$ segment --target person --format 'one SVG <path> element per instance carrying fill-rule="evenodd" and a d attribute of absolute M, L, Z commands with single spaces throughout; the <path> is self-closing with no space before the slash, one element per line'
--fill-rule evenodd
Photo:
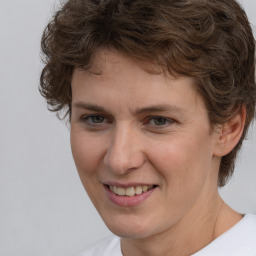
<path fill-rule="evenodd" d="M 40 91 L 52 111 L 63 114 L 61 118 L 69 117 L 72 154 L 82 182 L 92 202 L 107 226 L 115 235 L 88 248 L 81 255 L 135 256 L 139 255 L 206 256 L 211 255 L 256 256 L 256 216 L 252 214 L 243 215 L 233 210 L 223 201 L 218 193 L 218 187 L 224 186 L 234 170 L 236 156 L 244 139 L 255 112 L 256 89 L 255 82 L 255 43 L 247 17 L 240 5 L 234 0 L 67 0 L 48 24 L 42 37 L 42 51 L 45 64 L 41 74 Z"/>

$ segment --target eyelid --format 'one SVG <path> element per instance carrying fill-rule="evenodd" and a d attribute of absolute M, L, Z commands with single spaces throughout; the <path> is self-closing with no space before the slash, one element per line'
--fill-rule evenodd
<path fill-rule="evenodd" d="M 170 125 L 176 122 L 174 119 L 167 117 L 159 115 L 152 115 L 154 116 L 150 116 L 146 118 L 146 123 L 148 124 L 151 120 L 159 118 L 165 119 L 167 123 L 168 124 L 160 125 L 151 125 L 151 126 L 156 128 L 158 129 L 165 128 Z"/>
<path fill-rule="evenodd" d="M 111 119 L 105 115 L 103 114 L 94 113 L 92 114 L 85 114 L 80 116 L 79 121 L 83 123 L 85 125 L 89 127 L 96 128 L 100 128 L 100 127 L 108 125 L 110 122 L 111 124 Z M 88 121 L 89 118 L 93 118 L 94 117 L 102 117 L 104 118 L 103 122 L 97 123 L 95 123 Z"/>
<path fill-rule="evenodd" d="M 113 118 L 105 114 L 99 113 L 87 113 L 89 114 L 84 114 L 79 117 L 79 122 L 80 122 L 86 127 L 89 129 L 91 128 L 94 129 L 104 129 L 109 125 L 114 122 Z M 148 127 L 150 128 L 148 129 L 156 129 L 160 130 L 161 129 L 165 129 L 177 122 L 172 118 L 161 115 L 151 115 L 146 117 L 145 117 L 143 121 L 142 122 L 143 126 Z M 96 123 L 93 122 L 88 120 L 90 118 L 97 116 L 95 117 L 99 116 L 104 118 L 104 120 L 102 122 Z M 166 123 L 162 125 L 153 124 L 150 122 L 157 118 L 166 120 Z"/>

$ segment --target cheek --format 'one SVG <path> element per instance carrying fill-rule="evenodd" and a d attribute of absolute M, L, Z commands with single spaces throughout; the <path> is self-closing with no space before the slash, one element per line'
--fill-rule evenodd
<path fill-rule="evenodd" d="M 75 131 L 71 131 L 71 147 L 73 156 L 77 169 L 82 180 L 83 180 L 83 177 L 94 175 L 101 160 L 101 159 L 103 152 L 102 143 L 98 142 L 100 141 L 95 138 L 92 138 L 85 133 L 83 132 Z"/>
<path fill-rule="evenodd" d="M 98 204 L 97 206 L 98 198 L 97 200 L 99 189 L 99 185 L 100 185 L 98 172 L 102 157 L 103 153 L 102 152 L 103 147 L 101 141 L 93 138 L 84 132 L 77 131 L 77 132 L 71 130 L 71 147 L 73 156 L 76 166 L 79 175 L 82 183 L 87 193 L 95 207 L 98 209 Z"/>
<path fill-rule="evenodd" d="M 155 148 L 154 152 L 151 151 L 151 155 L 157 169 L 161 174 L 165 181 L 166 185 L 173 188 L 182 189 L 186 186 L 189 187 L 198 185 L 198 183 L 203 181 L 206 177 L 207 173 L 210 170 L 211 158 L 212 160 L 210 146 L 206 141 L 204 137 L 201 137 L 201 140 L 194 138 L 183 136 L 184 137 L 171 141 L 166 141 L 166 143 L 160 147 Z"/>

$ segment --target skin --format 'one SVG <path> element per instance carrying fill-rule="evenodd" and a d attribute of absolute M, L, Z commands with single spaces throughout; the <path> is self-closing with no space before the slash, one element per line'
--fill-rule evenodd
<path fill-rule="evenodd" d="M 175 78 L 162 74 L 150 74 L 134 61 L 118 53 L 108 50 L 99 50 L 95 57 L 91 71 L 75 69 L 72 80 L 71 147 L 76 166 L 82 182 L 91 200 L 109 229 L 114 233 L 122 238 L 121 243 L 123 255 L 190 255 L 204 247 L 239 221 L 241 216 L 228 207 L 221 199 L 217 190 L 217 180 L 221 156 L 233 148 L 241 133 L 242 122 L 241 118 L 234 124 L 212 130 L 210 126 L 204 102 L 193 86 L 193 79 L 186 77 Z M 131 207 L 123 207 L 115 205 L 108 199 L 104 185 L 113 182 L 120 184 L 137 183 L 158 185 L 147 199 L 137 206 Z M 236 130 L 238 135 L 232 137 Z"/>

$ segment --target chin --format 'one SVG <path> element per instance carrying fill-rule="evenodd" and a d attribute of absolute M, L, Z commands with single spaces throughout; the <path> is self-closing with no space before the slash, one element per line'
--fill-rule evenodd
<path fill-rule="evenodd" d="M 118 228 L 109 228 L 111 232 L 117 236 L 122 238 L 137 239 L 141 239 L 146 238 L 154 234 L 149 231 L 150 230 L 138 230 L 135 228 L 130 227 L 130 229 Z"/>
<path fill-rule="evenodd" d="M 110 221 L 105 221 L 103 218 L 103 220 L 110 231 L 116 235 L 123 238 L 130 238 L 139 239 L 148 237 L 154 234 L 154 229 L 152 225 L 152 221 L 148 221 L 144 219 L 143 221 L 137 217 L 133 218 L 129 217 L 126 217 L 122 218 L 114 218 Z"/>

